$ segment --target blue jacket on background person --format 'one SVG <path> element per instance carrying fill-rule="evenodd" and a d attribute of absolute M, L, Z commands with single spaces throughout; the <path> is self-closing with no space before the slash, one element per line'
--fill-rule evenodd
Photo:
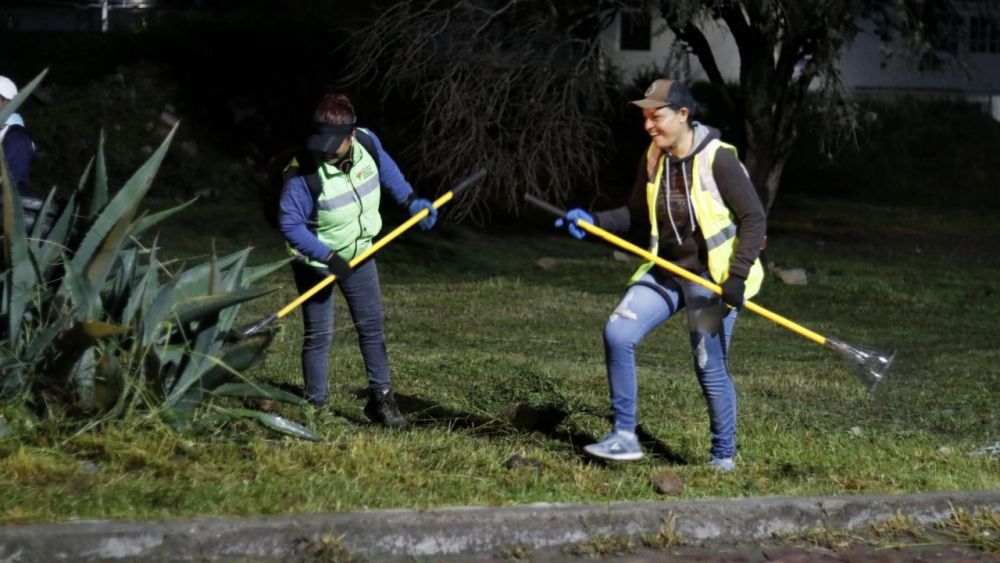
<path fill-rule="evenodd" d="M 32 160 L 35 153 L 35 146 L 22 118 L 17 112 L 8 117 L 0 128 L 0 139 L 14 186 L 26 186 L 29 182 Z M 18 91 L 15 83 L 5 76 L 0 76 L 0 110 L 16 97 Z"/>

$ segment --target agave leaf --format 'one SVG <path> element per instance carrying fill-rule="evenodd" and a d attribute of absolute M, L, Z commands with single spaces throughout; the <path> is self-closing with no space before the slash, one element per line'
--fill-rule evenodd
<path fill-rule="evenodd" d="M 183 272 L 176 279 L 175 285 L 179 293 L 191 297 L 204 295 L 208 293 L 209 279 L 211 272 L 211 262 L 206 262 Z M 239 260 L 249 250 L 242 250 L 218 259 L 217 262 L 219 268 L 223 269 L 227 268 Z"/>
<path fill-rule="evenodd" d="M 99 411 L 107 411 L 116 404 L 124 391 L 125 383 L 117 356 L 111 347 L 102 347 L 102 354 L 97 366 L 95 377 L 94 406 Z"/>
<path fill-rule="evenodd" d="M 302 425 L 279 416 L 248 409 L 220 409 L 216 414 L 202 418 L 196 426 L 196 430 L 203 430 L 222 423 L 242 418 L 249 419 L 255 419 L 267 428 L 297 438 L 318 442 L 323 441 L 320 437 Z"/>
<path fill-rule="evenodd" d="M 131 295 L 131 291 L 136 283 L 136 271 L 138 267 L 138 259 L 139 249 L 131 248 L 120 253 L 120 264 L 112 274 L 105 289 L 105 310 L 108 317 L 114 319 L 119 319 Z"/>
<path fill-rule="evenodd" d="M 226 383 L 218 387 L 211 391 L 213 395 L 225 397 L 233 397 L 245 399 L 265 399 L 274 400 L 299 406 L 303 406 L 308 403 L 301 397 L 267 384 L 259 383 Z"/>
<path fill-rule="evenodd" d="M 58 294 L 68 293 L 76 307 L 76 319 L 80 321 L 96 318 L 101 309 L 99 292 L 93 289 L 89 281 L 77 268 L 72 262 L 64 258 L 65 275 Z"/>
<path fill-rule="evenodd" d="M 147 302 L 145 296 L 143 302 L 149 304 L 143 307 L 144 313 L 141 317 L 143 327 L 141 341 L 143 346 L 149 346 L 160 332 L 159 328 L 160 324 L 167 320 L 171 310 L 174 306 L 175 296 L 175 288 L 171 282 L 159 289 L 155 274 L 150 278 L 150 282 L 144 293 L 153 299 Z"/>
<path fill-rule="evenodd" d="M 194 426 L 193 430 L 200 433 L 233 420 L 242 419 L 255 419 L 257 412 L 249 409 L 229 408 L 219 408 L 214 414 L 202 417 L 197 422 Z"/>
<path fill-rule="evenodd" d="M 323 441 L 320 437 L 307 428 L 297 423 L 277 415 L 260 412 L 256 412 L 256 419 L 269 429 L 297 438 L 318 442 Z"/>
<path fill-rule="evenodd" d="M 215 242 L 213 238 L 212 245 L 212 250 L 210 258 L 210 271 L 208 289 L 208 295 L 216 295 L 223 292 L 222 283 L 222 275 L 218 263 L 218 258 L 215 249 Z"/>
<path fill-rule="evenodd" d="M 78 408 L 87 413 L 94 411 L 95 383 L 97 360 L 96 346 L 91 346 L 84 351 L 71 370 L 70 377 Z"/>
<path fill-rule="evenodd" d="M 42 206 L 37 215 L 29 240 L 29 246 L 36 251 L 39 249 L 44 230 L 45 219 L 49 214 L 56 190 L 53 187 L 49 192 Z"/>
<path fill-rule="evenodd" d="M 191 390 L 209 389 L 213 386 L 231 378 L 230 374 L 214 370 L 215 363 L 219 361 L 215 356 L 221 347 L 221 342 L 216 345 L 218 331 L 216 321 L 217 313 L 201 320 L 196 337 L 189 343 L 185 358 L 186 362 L 176 380 L 169 389 L 165 402 L 167 408 L 179 407 L 183 410 L 192 410 L 200 404 L 202 396 L 200 390 L 190 394 Z"/>
<path fill-rule="evenodd" d="M 106 280 L 121 253 L 122 243 L 128 239 L 131 217 L 122 217 L 112 228 L 93 257 L 86 270 L 86 276 L 93 291 L 99 291 L 105 286 Z"/>
<path fill-rule="evenodd" d="M 167 398 L 165 403 L 169 407 L 176 405 L 184 395 L 200 404 L 202 391 L 210 391 L 222 384 L 232 380 L 263 357 L 271 341 L 270 335 L 260 339 L 245 341 L 227 350 L 221 359 L 211 355 L 206 355 L 201 358 L 205 361 L 198 365 L 204 368 L 201 372 L 192 371 L 181 376 L 175 387 Z M 191 396 L 188 390 L 196 390 L 195 396 Z"/>
<path fill-rule="evenodd" d="M 26 366 L 16 358 L 13 358 L 0 363 L 0 400 L 5 399 L 13 395 L 22 391 L 26 385 Z"/>
<path fill-rule="evenodd" d="M 243 275 L 249 255 L 249 248 L 237 253 L 238 259 L 227 272 L 224 280 L 220 281 L 222 291 L 230 292 L 239 289 L 246 288 L 246 285 L 242 283 Z"/>
<path fill-rule="evenodd" d="M 86 186 L 94 168 L 95 158 L 91 157 L 87 164 L 83 173 L 78 181 L 77 187 L 74 195 L 79 194 L 83 194 L 86 190 Z"/>
<path fill-rule="evenodd" d="M 8 325 L 6 329 L 9 346 L 13 350 L 18 349 L 22 317 L 27 305 L 29 293 L 39 280 L 29 252 L 23 220 L 23 210 L 20 197 L 17 191 L 12 185 L 4 151 L 0 145 L 0 168 L 3 209 L 3 260 L 9 268 L 5 274 L 6 296 L 6 306 Z"/>
<path fill-rule="evenodd" d="M 9 117 L 15 113 L 20 105 L 27 99 L 49 71 L 47 67 L 31 81 L 19 91 L 17 95 L 0 110 L 0 123 L 5 123 Z"/>
<path fill-rule="evenodd" d="M 120 322 L 124 325 L 131 325 L 133 320 L 136 316 L 137 312 L 147 307 L 155 295 L 157 280 L 156 257 L 156 247 L 155 243 L 150 249 L 149 260 L 149 264 L 140 280 L 134 287 L 122 313 Z M 142 306 L 146 303 L 146 307 Z"/>
<path fill-rule="evenodd" d="M 249 267 L 245 269 L 242 281 L 244 286 L 248 286 L 274 272 L 292 261 L 292 257 L 264 265 Z"/>
<path fill-rule="evenodd" d="M 244 287 L 242 283 L 242 277 L 249 254 L 249 248 L 245 251 L 240 253 L 240 259 L 227 273 L 225 278 L 222 282 L 222 288 L 226 291 L 232 291 Z M 226 309 L 219 315 L 219 328 L 220 332 L 228 332 L 232 327 L 240 309 L 239 305 Z"/>
<path fill-rule="evenodd" d="M 55 339 L 65 328 L 72 319 L 72 314 L 67 313 L 61 315 L 55 320 L 47 325 L 37 334 L 31 339 L 23 356 L 25 362 L 31 364 L 41 360 L 47 354 L 53 354 L 59 351 L 49 347 Z"/>
<path fill-rule="evenodd" d="M 198 198 L 195 198 L 169 209 L 143 217 L 133 228 L 131 232 L 131 237 L 137 237 L 153 226 L 185 209 L 195 202 Z"/>
<path fill-rule="evenodd" d="M 188 363 L 181 371 L 164 404 L 169 408 L 178 408 L 182 410 L 194 410 L 200 403 L 202 396 L 200 392 L 188 393 L 189 388 L 203 389 L 216 383 L 205 379 L 213 374 L 212 363 L 218 361 L 215 357 L 221 349 L 224 340 L 218 338 L 219 331 L 218 322 L 220 308 L 211 308 L 194 318 L 185 320 L 175 315 L 180 336 L 187 338 L 190 331 L 194 331 L 195 336 L 191 341 L 187 357 Z M 206 299 L 226 296 L 207 296 Z"/>
<path fill-rule="evenodd" d="M 106 205 L 108 198 L 108 184 L 105 154 L 105 143 L 106 137 L 103 128 L 100 132 L 96 160 L 96 165 L 89 209 L 87 216 L 92 217 L 96 216 L 101 209 Z"/>
<path fill-rule="evenodd" d="M 178 128 L 176 124 L 156 151 L 133 175 L 104 208 L 94 221 L 73 257 L 74 266 L 80 271 L 84 272 L 105 239 L 119 223 L 130 224 L 140 201 L 148 190 Z M 127 232 L 127 228 L 115 231 L 119 236 Z"/>
<path fill-rule="evenodd" d="M 81 323 L 82 333 L 92 339 L 97 340 L 111 336 L 125 334 L 132 331 L 131 327 L 122 326 L 100 321 L 88 321 Z"/>
<path fill-rule="evenodd" d="M 228 307 L 256 298 L 271 292 L 273 288 L 247 288 L 220 295 L 212 295 L 189 298 L 176 305 L 173 312 L 173 317 L 178 324 L 183 325 L 217 313 Z"/>
<path fill-rule="evenodd" d="M 40 248 L 36 255 L 38 267 L 41 274 L 47 280 L 49 279 L 48 270 L 66 244 L 72 230 L 77 209 L 77 195 L 73 193 L 63 208 L 62 212 L 50 231 L 46 241 L 40 244 Z"/>
<path fill-rule="evenodd" d="M 158 391 L 165 395 L 165 386 L 175 378 L 182 364 L 186 359 L 186 345 L 165 343 L 150 347 L 145 355 L 144 378 L 148 382 L 162 384 Z"/>

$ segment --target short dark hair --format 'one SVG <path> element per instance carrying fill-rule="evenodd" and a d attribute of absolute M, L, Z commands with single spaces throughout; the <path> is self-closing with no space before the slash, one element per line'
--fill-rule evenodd
<path fill-rule="evenodd" d="M 332 92 L 323 96 L 318 103 L 314 112 L 313 119 L 315 123 L 330 125 L 353 125 L 356 120 L 356 116 L 354 107 L 351 101 L 345 94 L 338 92 Z"/>

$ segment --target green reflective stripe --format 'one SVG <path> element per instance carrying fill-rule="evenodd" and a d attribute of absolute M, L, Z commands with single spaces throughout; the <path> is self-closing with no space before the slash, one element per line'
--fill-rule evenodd
<path fill-rule="evenodd" d="M 380 187 L 378 176 L 373 176 L 362 184 L 356 187 L 357 197 L 353 191 L 348 191 L 332 198 L 324 200 L 318 201 L 318 208 L 323 211 L 332 211 L 356 203 L 358 197 L 363 198 L 379 188 Z"/>
<path fill-rule="evenodd" d="M 731 223 L 726 226 L 720 231 L 705 240 L 707 249 L 710 251 L 726 243 L 735 237 L 737 233 L 737 228 L 735 224 Z"/>

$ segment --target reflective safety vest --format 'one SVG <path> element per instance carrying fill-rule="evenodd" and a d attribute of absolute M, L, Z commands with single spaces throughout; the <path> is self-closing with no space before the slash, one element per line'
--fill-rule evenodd
<path fill-rule="evenodd" d="M 359 142 L 352 142 L 353 164 L 347 172 L 324 162 L 318 163 L 318 175 L 322 182 L 322 189 L 316 201 L 316 237 L 348 262 L 371 247 L 373 238 L 381 231 L 382 219 L 379 212 L 380 198 L 380 180 L 376 161 Z M 323 263 L 307 259 L 308 264 L 317 267 L 326 267 Z"/>
<path fill-rule="evenodd" d="M 724 202 L 712 173 L 712 167 L 717 151 L 723 147 L 736 154 L 736 148 L 713 138 L 693 159 L 690 195 L 696 221 L 706 244 L 708 267 L 711 278 L 716 284 L 720 284 L 727 278 L 731 258 L 738 245 L 737 228 L 733 212 Z M 658 256 L 659 223 L 656 216 L 656 204 L 660 191 L 660 185 L 667 162 L 667 154 L 661 154 L 658 159 L 654 179 L 646 184 L 646 198 L 651 228 L 649 252 Z M 758 257 L 750 269 L 746 283 L 744 297 L 749 299 L 758 293 L 765 273 Z M 634 283 L 654 266 L 654 262 L 647 262 L 638 268 L 629 282 Z M 647 158 L 652 155 L 656 147 L 652 144 L 647 152 Z"/>

